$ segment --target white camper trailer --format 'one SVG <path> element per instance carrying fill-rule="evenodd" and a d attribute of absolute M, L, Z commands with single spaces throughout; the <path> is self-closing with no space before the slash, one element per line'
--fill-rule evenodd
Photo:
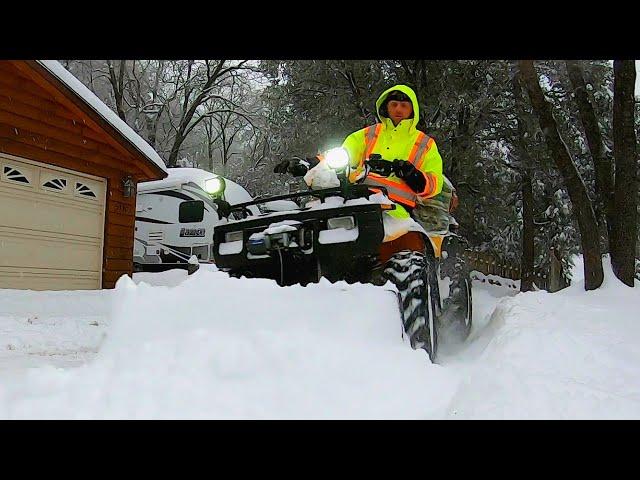
<path fill-rule="evenodd" d="M 253 200 L 247 191 L 235 183 L 204 170 L 192 168 L 168 168 L 168 177 L 162 180 L 143 183 L 139 184 L 136 205 L 136 213 L 134 251 L 134 268 L 138 271 L 159 271 L 171 268 L 189 268 L 189 259 L 194 255 L 200 264 L 213 262 L 212 247 L 214 226 L 220 221 L 214 199 L 220 198 L 232 204 L 247 202 Z"/>

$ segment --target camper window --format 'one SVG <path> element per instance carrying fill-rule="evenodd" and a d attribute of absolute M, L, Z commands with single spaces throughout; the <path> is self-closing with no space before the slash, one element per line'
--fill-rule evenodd
<path fill-rule="evenodd" d="M 185 201 L 179 204 L 179 223 L 188 223 L 201 222 L 204 217 L 204 202 L 200 200 L 194 201 Z"/>

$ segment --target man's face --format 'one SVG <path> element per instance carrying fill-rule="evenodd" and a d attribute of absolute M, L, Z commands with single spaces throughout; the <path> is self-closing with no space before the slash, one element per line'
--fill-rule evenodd
<path fill-rule="evenodd" d="M 411 117 L 413 113 L 413 109 L 411 101 L 404 101 L 390 100 L 387 105 L 387 109 L 390 117 L 394 124 L 397 125 L 401 121 L 407 119 Z"/>

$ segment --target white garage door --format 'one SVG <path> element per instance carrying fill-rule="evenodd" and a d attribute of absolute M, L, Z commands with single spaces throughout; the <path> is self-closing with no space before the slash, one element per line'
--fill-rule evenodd
<path fill-rule="evenodd" d="M 43 164 L 0 155 L 0 288 L 8 288 L 42 290 L 101 289 L 102 257 L 106 180 L 63 169 L 53 168 Z"/>

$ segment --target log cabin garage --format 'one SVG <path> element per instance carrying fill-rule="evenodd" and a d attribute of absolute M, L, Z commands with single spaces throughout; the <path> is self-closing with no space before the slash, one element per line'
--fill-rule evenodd
<path fill-rule="evenodd" d="M 136 200 L 135 187 L 138 182 L 161 179 L 167 176 L 165 164 L 155 151 L 109 108 L 56 61 L 22 61 L 0 60 L 0 288 L 44 290 L 62 290 L 112 288 L 120 275 L 132 273 L 132 263 Z"/>

